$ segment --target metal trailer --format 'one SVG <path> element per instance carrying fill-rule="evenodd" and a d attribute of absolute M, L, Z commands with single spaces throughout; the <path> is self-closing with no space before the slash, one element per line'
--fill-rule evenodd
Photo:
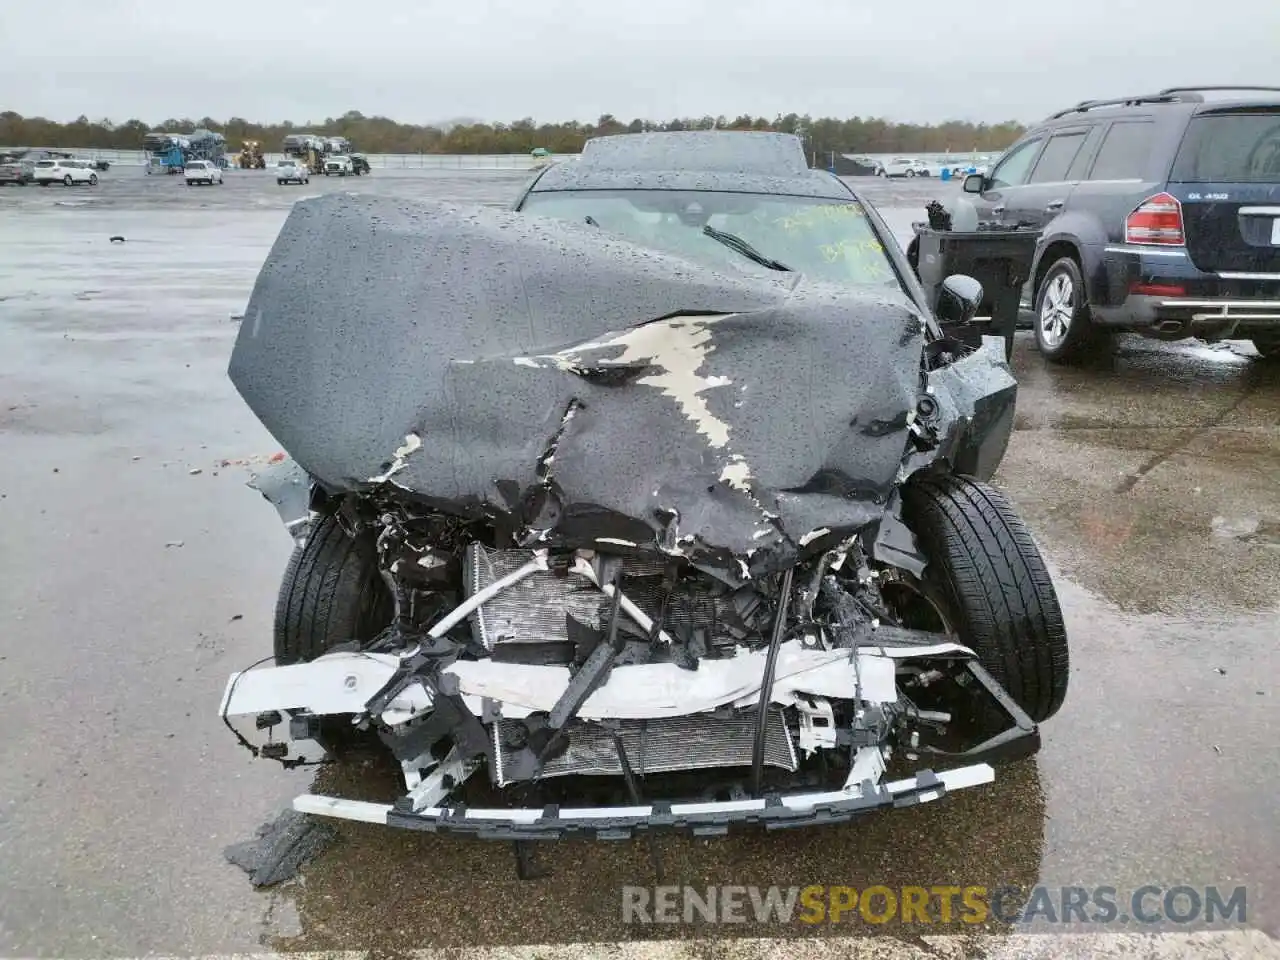
<path fill-rule="evenodd" d="M 190 141 L 185 135 L 166 132 L 154 132 L 146 135 L 142 141 L 147 160 L 145 171 L 148 175 L 155 174 L 177 174 L 183 170 Z"/>

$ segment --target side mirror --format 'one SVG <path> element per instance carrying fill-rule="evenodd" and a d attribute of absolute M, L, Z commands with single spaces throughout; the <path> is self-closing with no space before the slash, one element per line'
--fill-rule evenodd
<path fill-rule="evenodd" d="M 939 293 L 935 313 L 940 323 L 949 326 L 957 326 L 969 324 L 976 314 L 983 298 L 983 288 L 980 282 L 971 276 L 960 274 L 952 274 L 943 280 Z"/>
<path fill-rule="evenodd" d="M 986 178 L 984 174 L 978 174 L 976 173 L 967 175 L 963 183 L 963 192 L 967 193 L 980 194 L 984 189 Z"/>

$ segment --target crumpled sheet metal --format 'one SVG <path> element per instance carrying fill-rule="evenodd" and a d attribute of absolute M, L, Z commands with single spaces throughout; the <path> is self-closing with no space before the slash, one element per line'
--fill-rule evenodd
<path fill-rule="evenodd" d="M 295 460 L 285 458 L 253 472 L 247 485 L 259 491 L 277 510 L 284 525 L 296 539 L 306 536 L 310 517 L 311 479 Z"/>
<path fill-rule="evenodd" d="M 244 399 L 297 463 L 332 493 L 391 485 L 422 503 L 451 512 L 504 519 L 528 542 L 580 546 L 600 541 L 662 546 L 728 578 L 758 574 L 791 562 L 802 539 L 822 528 L 835 535 L 862 528 L 880 517 L 902 465 L 911 413 L 922 390 L 922 321 L 906 300 L 881 299 L 784 273 L 774 279 L 731 276 L 610 237 L 596 228 L 494 210 L 372 197 L 332 195 L 296 204 L 258 277 L 231 360 L 230 376 Z"/>

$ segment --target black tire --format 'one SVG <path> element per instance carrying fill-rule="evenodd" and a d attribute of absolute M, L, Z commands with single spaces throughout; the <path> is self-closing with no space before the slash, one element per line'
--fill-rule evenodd
<path fill-rule="evenodd" d="M 283 576 L 275 614 L 274 649 L 276 663 L 283 665 L 309 661 L 344 643 L 356 642 L 362 646 L 372 641 L 392 620 L 393 600 L 378 572 L 372 533 L 358 538 L 350 537 L 331 514 L 317 521 L 303 546 L 296 548 Z"/>
<path fill-rule="evenodd" d="M 64 175 L 63 182 L 64 187 L 71 187 L 74 181 L 70 174 Z"/>
<path fill-rule="evenodd" d="M 1273 361 L 1280 361 L 1280 332 L 1270 335 L 1260 334 L 1253 337 L 1252 342 L 1255 348 L 1262 356 L 1264 360 Z"/>
<path fill-rule="evenodd" d="M 1107 334 L 1093 323 L 1084 280 L 1078 263 L 1072 256 L 1066 256 L 1055 261 L 1044 274 L 1036 291 L 1034 331 L 1038 350 L 1047 360 L 1057 363 L 1075 363 L 1096 357 L 1110 341 Z"/>
<path fill-rule="evenodd" d="M 91 174 L 88 182 L 90 186 L 97 186 L 99 182 L 99 178 L 95 174 Z"/>
<path fill-rule="evenodd" d="M 1069 661 L 1066 631 L 1061 608 L 1045 563 L 1025 525 L 1002 492 L 964 475 L 932 475 L 914 479 L 903 488 L 905 520 L 915 533 L 928 560 L 923 584 L 964 642 L 977 653 L 982 664 L 1037 724 L 1056 714 L 1064 700 L 1068 683 Z"/>

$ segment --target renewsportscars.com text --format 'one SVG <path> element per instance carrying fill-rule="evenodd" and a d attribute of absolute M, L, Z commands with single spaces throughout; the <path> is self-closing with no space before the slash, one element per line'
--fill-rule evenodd
<path fill-rule="evenodd" d="M 1246 923 L 1246 887 L 1232 888 L 1146 885 L 1125 893 L 1112 886 L 1078 886 L 1022 888 L 948 885 L 891 887 L 874 885 L 866 887 L 812 885 L 804 887 L 713 886 L 702 888 L 672 886 L 622 887 L 622 918 L 624 923 L 829 923 L 980 924 L 992 921 L 1014 924 L 1047 923 L 1137 924 Z"/>

